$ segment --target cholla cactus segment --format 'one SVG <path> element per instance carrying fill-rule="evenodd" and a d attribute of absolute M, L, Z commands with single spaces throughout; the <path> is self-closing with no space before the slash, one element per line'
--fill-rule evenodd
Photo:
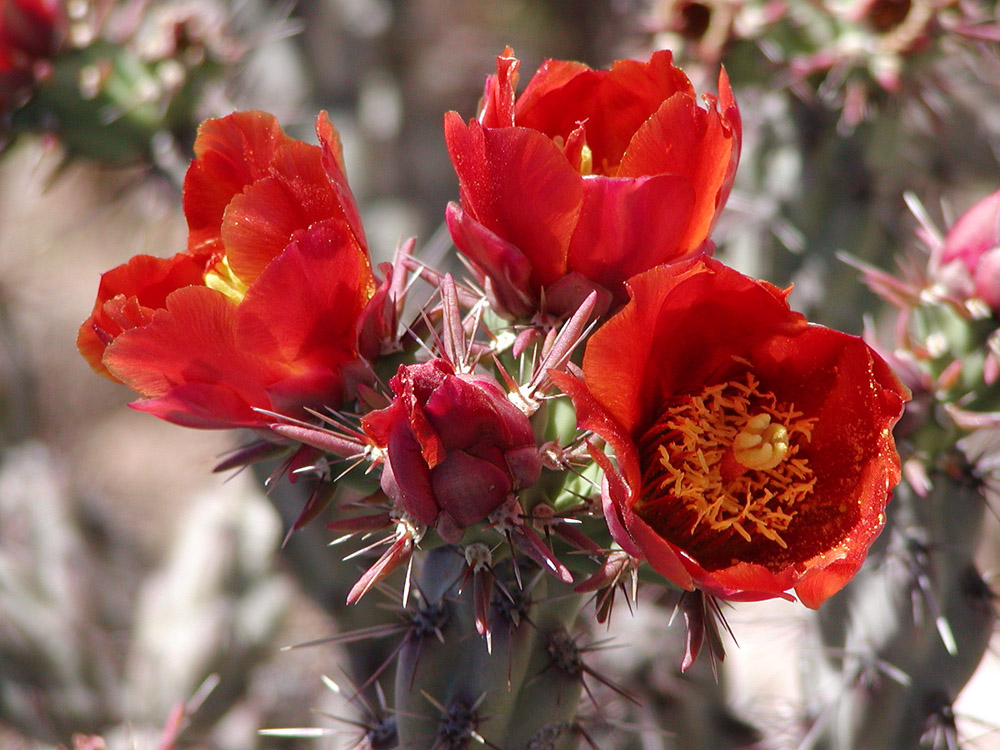
<path fill-rule="evenodd" d="M 70 156 L 82 156 L 112 165 L 151 163 L 175 142 L 188 143 L 193 134 L 199 93 L 240 59 L 245 50 L 225 33 L 222 8 L 210 3 L 159 2 L 138 15 L 119 3 L 12 0 L 5 4 L 0 29 L 0 127 L 13 133 L 35 132 L 55 134 Z"/>
<path fill-rule="evenodd" d="M 958 54 L 1000 41 L 1000 29 L 988 2 L 951 3 L 938 0 L 825 0 L 821 2 L 757 0 L 659 0 L 652 4 L 651 25 L 658 33 L 658 44 L 677 50 L 682 60 L 714 66 L 721 60 L 738 83 L 761 81 L 761 67 L 771 71 L 772 84 L 790 89 L 804 98 L 818 101 L 841 114 L 840 129 L 846 133 L 877 116 L 891 118 L 901 95 L 919 100 L 934 89 L 941 65 Z M 750 81 L 743 77 L 752 70 Z"/>
<path fill-rule="evenodd" d="M 102 602 L 97 582 L 86 575 L 88 557 L 82 535 L 71 519 L 70 499 L 55 457 L 40 443 L 28 443 L 5 451 L 0 468 L 0 613 L 0 721 L 33 736 L 56 743 L 74 731 L 94 732 L 119 719 L 121 699 L 120 678 L 110 653 L 99 647 Z"/>
<path fill-rule="evenodd" d="M 448 750 L 474 746 L 475 741 L 499 748 L 524 748 L 533 736 L 554 721 L 573 721 L 584 677 L 576 650 L 557 647 L 565 641 L 565 630 L 574 620 L 582 600 L 547 576 L 533 575 L 523 590 L 518 588 L 508 563 L 495 569 L 501 577 L 493 593 L 494 604 L 491 618 L 492 648 L 484 640 L 466 635 L 474 628 L 475 611 L 471 586 L 459 587 L 465 560 L 450 549 L 438 549 L 427 553 L 417 582 L 426 606 L 441 608 L 449 614 L 437 633 L 407 640 L 400 655 L 396 679 L 396 710 L 400 747 Z M 452 667 L 462 664 L 460 672 Z"/>
<path fill-rule="evenodd" d="M 811 748 L 909 748 L 932 747 L 926 736 L 941 720 L 981 660 L 997 622 L 993 596 L 973 563 L 974 540 L 966 534 L 965 521 L 975 529 L 986 505 L 979 488 L 966 482 L 957 484 L 944 474 L 935 476 L 933 491 L 921 497 L 907 484 L 901 485 L 891 513 L 892 530 L 869 566 L 819 614 L 804 666 L 811 727 L 804 746 Z M 960 513 L 964 521 L 955 522 L 952 517 Z"/>

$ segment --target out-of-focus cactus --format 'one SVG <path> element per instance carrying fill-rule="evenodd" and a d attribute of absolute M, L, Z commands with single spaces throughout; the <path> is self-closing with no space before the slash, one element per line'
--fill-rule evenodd
<path fill-rule="evenodd" d="M 127 718 L 139 725 L 161 727 L 179 700 L 195 695 L 200 685 L 214 675 L 216 685 L 190 719 L 193 729 L 209 727 L 245 692 L 252 664 L 262 661 L 288 604 L 288 583 L 273 571 L 271 561 L 281 530 L 266 499 L 236 485 L 229 490 L 195 498 L 166 566 L 143 585 L 133 628 L 133 641 L 125 676 Z"/>
<path fill-rule="evenodd" d="M 889 510 L 889 528 L 861 574 L 818 615 L 804 669 L 811 724 L 805 746 L 819 749 L 953 747 L 958 739 L 951 705 L 982 659 L 996 624 L 995 597 L 976 566 L 975 558 L 986 509 L 995 449 L 997 386 L 993 357 L 999 321 L 981 294 L 984 286 L 960 282 L 954 272 L 974 278 L 975 262 L 1000 243 L 992 197 L 975 206 L 944 238 L 927 222 L 921 233 L 932 254 L 926 272 L 913 262 L 905 279 L 869 268 L 865 270 L 869 286 L 899 308 L 895 361 L 916 396 L 899 428 L 904 461 L 904 479 Z M 948 275 L 941 270 L 956 257 L 963 267 Z M 911 203 L 923 217 L 923 209 L 911 198 Z"/>
<path fill-rule="evenodd" d="M 0 465 L 0 669 L 0 719 L 28 734 L 55 743 L 74 731 L 95 732 L 115 717 L 122 697 L 117 671 L 110 652 L 102 646 L 100 587 L 87 574 L 93 564 L 71 517 L 66 488 L 51 453 L 41 444 L 29 442 L 7 450 Z"/>
<path fill-rule="evenodd" d="M 189 144 L 195 130 L 199 100 L 208 84 L 219 79 L 247 50 L 228 34 L 224 7 L 212 3 L 164 2 L 143 6 L 117 3 L 10 0 L 0 18 L 0 135 L 5 141 L 27 131 L 55 135 L 70 157 L 83 156 L 110 165 L 168 162 L 176 143 Z M 23 30 L 30 18 L 30 35 Z"/>
<path fill-rule="evenodd" d="M 77 523 L 55 459 L 41 444 L 26 443 L 6 451 L 0 471 L 0 677 L 0 719 L 29 736 L 53 743 L 66 742 L 74 732 L 106 735 L 113 748 L 130 737 L 152 739 L 206 730 L 244 695 L 252 666 L 269 654 L 266 648 L 287 606 L 288 586 L 270 566 L 279 528 L 265 499 L 234 484 L 224 492 L 200 498 L 191 510 L 171 559 L 161 572 L 143 583 L 133 623 L 113 622 L 107 610 L 108 582 L 99 578 L 100 568 Z M 126 669 L 120 664 L 125 648 L 111 648 L 111 628 L 132 624 Z M 187 713 L 179 709 L 206 683 L 214 688 Z"/>

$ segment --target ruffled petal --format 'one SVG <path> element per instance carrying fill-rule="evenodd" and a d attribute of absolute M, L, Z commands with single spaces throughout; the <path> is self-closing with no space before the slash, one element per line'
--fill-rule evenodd
<path fill-rule="evenodd" d="M 585 123 L 587 142 L 592 150 L 595 172 L 611 175 L 620 161 L 634 133 L 660 106 L 664 100 L 679 92 L 693 95 L 693 88 L 685 73 L 673 65 L 670 51 L 658 51 L 646 62 L 619 59 L 608 71 L 595 71 L 575 63 L 547 61 L 528 85 L 517 102 L 517 125 L 536 129 L 552 137 L 559 136 L 565 138 L 581 123 Z"/>
<path fill-rule="evenodd" d="M 236 338 L 236 305 L 222 294 L 208 288 L 191 286 L 176 290 L 166 299 L 166 308 L 155 312 L 153 319 L 147 326 L 125 331 L 105 350 L 104 363 L 115 377 L 146 398 L 170 397 L 171 421 L 179 421 L 177 416 L 183 409 L 183 396 L 192 390 L 173 390 L 181 386 L 224 386 L 236 396 L 224 398 L 226 406 L 220 408 L 219 421 L 234 411 L 231 406 L 234 399 L 240 400 L 249 407 L 272 408 L 263 386 L 277 380 L 283 375 L 280 365 L 263 361 L 240 346 Z M 197 393 L 198 402 L 191 405 L 191 413 L 203 413 L 208 403 L 203 390 Z M 242 418 L 236 425 L 247 424 Z"/>
<path fill-rule="evenodd" d="M 671 174 L 685 179 L 690 183 L 694 203 L 679 242 L 682 251 L 693 249 L 705 240 L 726 197 L 722 193 L 732 167 L 733 136 L 714 107 L 707 110 L 699 107 L 693 95 L 677 94 L 663 102 L 655 113 L 635 132 L 622 159 L 617 177 L 633 178 L 654 174 Z"/>
<path fill-rule="evenodd" d="M 321 153 L 318 147 L 296 141 L 277 150 L 274 155 L 269 177 L 259 180 L 246 188 L 242 194 L 234 197 L 224 213 L 221 234 L 231 268 L 245 284 L 252 284 L 267 264 L 285 249 L 294 233 L 307 228 L 316 222 L 338 219 L 346 223 L 338 194 L 334 191 L 321 163 Z M 352 237 L 351 244 L 357 245 L 357 240 Z"/>
<path fill-rule="evenodd" d="M 102 360 L 106 346 L 125 330 L 150 323 L 154 310 L 164 307 L 167 296 L 180 287 L 202 284 L 208 257 L 179 254 L 167 259 L 162 259 L 147 255 L 139 255 L 102 275 L 93 312 L 80 327 L 77 340 L 78 348 L 95 372 L 112 378 Z"/>
<path fill-rule="evenodd" d="M 582 178 L 568 163 L 558 147 L 542 133 L 520 128 L 485 129 L 476 122 L 466 125 L 456 113 L 447 113 L 445 120 L 445 135 L 450 155 L 459 178 L 463 210 L 488 230 L 514 246 L 529 259 L 532 269 L 532 285 L 536 289 L 556 281 L 566 271 L 566 256 L 582 203 Z"/>
<path fill-rule="evenodd" d="M 258 111 L 236 112 L 224 118 L 207 120 L 200 126 L 194 147 L 196 157 L 185 177 L 183 206 L 189 229 L 188 249 L 192 251 L 199 249 L 222 254 L 220 229 L 224 212 L 230 201 L 248 185 L 268 175 L 273 156 L 277 149 L 293 140 L 283 133 L 274 115 Z"/>

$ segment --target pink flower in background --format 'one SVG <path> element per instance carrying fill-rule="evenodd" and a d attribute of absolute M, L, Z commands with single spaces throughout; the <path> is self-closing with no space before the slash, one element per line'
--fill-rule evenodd
<path fill-rule="evenodd" d="M 958 219 L 948 232 L 942 245 L 936 248 L 932 258 L 932 269 L 941 281 L 953 291 L 968 297 L 977 297 L 987 304 L 994 314 L 1000 317 L 1000 190 L 979 201 Z"/>

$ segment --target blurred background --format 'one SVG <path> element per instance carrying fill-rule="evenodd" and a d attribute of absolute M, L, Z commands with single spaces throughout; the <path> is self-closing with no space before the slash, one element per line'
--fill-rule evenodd
<path fill-rule="evenodd" d="M 596 67 L 670 47 L 700 91 L 713 91 L 721 63 L 733 82 L 746 133 L 736 186 L 715 234 L 720 256 L 740 269 L 783 286 L 794 283 L 792 305 L 818 322 L 859 334 L 866 319 L 885 329 L 893 321 L 842 254 L 887 270 L 920 249 L 908 192 L 942 230 L 972 202 L 1000 188 L 1000 35 L 996 4 L 916 0 L 303 0 L 299 2 L 69 1 L 54 22 L 32 29 L 33 70 L 70 68 L 63 91 L 33 94 L 31 82 L 4 83 L 18 98 L 4 102 L 0 164 L 0 749 L 201 747 L 227 749 L 364 747 L 359 730 L 330 717 L 360 715 L 322 677 L 345 686 L 353 644 L 281 650 L 341 629 L 344 582 L 329 579 L 335 557 L 322 522 L 279 549 L 302 498 L 287 486 L 264 495 L 261 475 L 213 475 L 212 468 L 241 436 L 183 429 L 129 410 L 130 391 L 94 375 L 75 349 L 76 330 L 92 308 L 100 274 L 136 254 L 172 255 L 187 242 L 179 188 L 199 120 L 249 107 L 274 112 L 292 135 L 308 139 L 317 110 L 328 109 L 344 140 L 348 172 L 376 260 L 387 260 L 400 240 L 416 235 L 425 260 L 440 264 L 449 246 L 442 225 L 444 206 L 458 195 L 440 127 L 447 109 L 471 118 L 496 55 L 509 44 L 521 60 L 522 85 L 545 57 L 577 59 Z M 633 730 L 636 748 L 797 747 L 808 737 L 799 662 L 807 613 L 799 604 L 771 603 L 735 607 L 726 614 L 736 635 L 717 684 L 709 673 L 680 678 L 666 661 L 660 666 L 666 731 Z M 1000 748 L 1000 666 L 997 638 L 953 709 L 963 748 Z M 620 609 L 613 630 L 647 657 L 678 637 L 640 610 L 635 620 Z M 977 558 L 995 591 L 1000 549 L 995 501 Z M 266 727 L 326 728 L 317 738 L 257 735 Z M 601 655 L 611 672 L 636 669 L 626 648 Z M 1 0 L 8 35 L 17 0 Z"/>

